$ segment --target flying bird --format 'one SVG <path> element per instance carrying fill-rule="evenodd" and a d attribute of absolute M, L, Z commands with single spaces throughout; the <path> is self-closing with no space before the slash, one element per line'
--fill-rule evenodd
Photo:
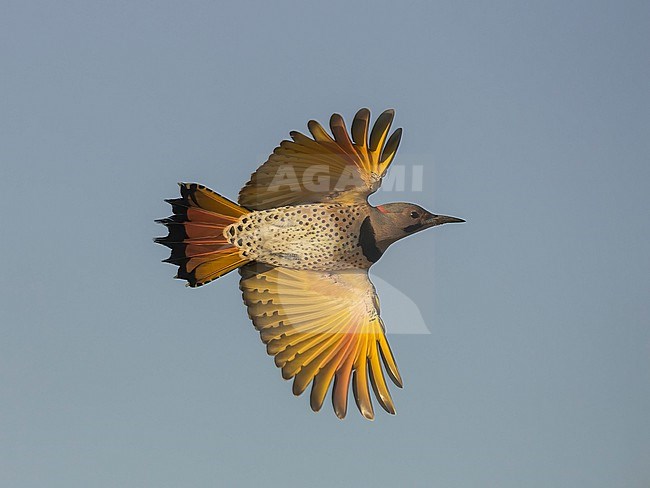
<path fill-rule="evenodd" d="M 237 204 L 197 183 L 180 183 L 180 198 L 170 199 L 173 216 L 156 221 L 168 227 L 168 235 L 154 240 L 172 249 L 170 257 L 164 261 L 178 266 L 177 278 L 186 280 L 189 287 L 202 286 L 236 269 L 241 273 L 240 286 L 249 316 L 285 379 L 293 379 L 293 393 L 300 396 L 311 383 L 310 406 L 315 411 L 320 410 L 330 387 L 334 412 L 341 419 L 346 415 L 350 385 L 359 411 L 368 419 L 375 418 L 369 388 L 382 408 L 394 415 L 395 408 L 384 377 L 384 370 L 397 387 L 402 387 L 402 379 L 386 338 L 376 291 L 367 272 L 392 243 L 422 230 L 446 223 L 465 222 L 458 218 L 434 214 L 412 203 L 395 203 L 373 206 L 368 203 L 368 196 L 377 190 L 397 151 L 402 132 L 400 128 L 389 134 L 395 111 L 385 110 L 370 128 L 370 110 L 361 108 L 355 116 L 349 134 L 342 117 L 335 113 L 330 120 L 331 135 L 315 120 L 307 123 L 311 137 L 298 132 L 290 132 L 291 140 L 283 140 L 240 191 Z"/>

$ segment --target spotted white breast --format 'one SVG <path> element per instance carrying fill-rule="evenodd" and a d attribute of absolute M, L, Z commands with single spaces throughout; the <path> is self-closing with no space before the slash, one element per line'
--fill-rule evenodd
<path fill-rule="evenodd" d="M 237 221 L 224 229 L 224 234 L 230 243 L 238 247 L 243 257 L 276 266 L 307 270 L 338 270 L 356 268 L 366 269 L 372 264 L 365 256 L 359 243 L 360 229 L 363 221 L 368 215 L 368 205 L 343 205 L 334 203 L 288 206 L 253 212 L 243 216 Z"/>

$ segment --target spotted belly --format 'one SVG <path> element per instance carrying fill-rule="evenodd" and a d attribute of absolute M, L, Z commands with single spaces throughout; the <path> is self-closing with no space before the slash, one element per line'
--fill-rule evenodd
<path fill-rule="evenodd" d="M 368 268 L 373 263 L 366 258 L 360 243 L 360 232 L 362 223 L 367 216 L 367 206 L 359 205 L 349 206 L 329 203 L 281 207 L 273 209 L 252 212 L 242 217 L 235 223 L 224 229 L 224 234 L 230 243 L 238 247 L 242 256 L 263 263 L 295 269 L 312 270 L 338 270 L 356 268 Z"/>

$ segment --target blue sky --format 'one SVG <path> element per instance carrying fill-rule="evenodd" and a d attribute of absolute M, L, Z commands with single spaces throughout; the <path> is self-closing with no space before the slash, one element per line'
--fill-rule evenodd
<path fill-rule="evenodd" d="M 16 487 L 274 486 L 645 487 L 650 483 L 650 256 L 650 137 L 649 45 L 650 9 L 645 1 L 516 2 L 237 2 L 63 2 L 5 1 L 0 22 L 0 138 L 3 190 L 0 359 L 0 485 Z M 246 317 L 234 273 L 195 291 L 172 279 L 173 267 L 160 263 L 167 253 L 150 239 L 165 232 L 152 222 L 170 212 L 161 199 L 175 196 L 178 181 L 198 181 L 231 198 L 290 130 L 304 130 L 310 117 L 325 122 L 333 111 L 347 118 L 366 105 L 376 114 L 391 106 L 405 134 L 395 164 L 423 166 L 422 190 L 375 194 L 371 202 L 413 201 L 435 212 L 466 218 L 467 224 L 437 228 L 395 244 L 372 271 L 413 301 L 431 334 L 389 336 L 406 388 L 393 392 L 398 414 L 367 422 L 353 411 L 341 423 L 326 405 L 318 415 L 311 412 L 306 398 L 294 398 Z"/>

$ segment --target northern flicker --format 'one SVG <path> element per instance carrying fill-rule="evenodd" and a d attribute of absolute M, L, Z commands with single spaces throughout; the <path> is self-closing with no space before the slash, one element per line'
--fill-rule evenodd
<path fill-rule="evenodd" d="M 375 289 L 368 276 L 368 270 L 394 242 L 424 229 L 446 223 L 465 221 L 457 218 L 433 214 L 411 203 L 391 203 L 374 207 L 367 202 L 368 196 L 377 190 L 395 155 L 401 138 L 401 128 L 388 137 L 394 114 L 393 110 L 383 111 L 370 131 L 370 111 L 362 108 L 354 117 L 349 136 L 342 117 L 335 113 L 330 119 L 331 135 L 316 121 L 308 122 L 311 138 L 298 132 L 290 132 L 291 139 L 282 142 L 240 191 L 237 204 L 198 184 L 180 183 L 180 198 L 165 200 L 172 205 L 173 216 L 157 221 L 168 227 L 168 236 L 154 239 L 171 249 L 171 256 L 164 261 L 178 266 L 177 278 L 186 280 L 189 287 L 202 286 L 235 269 L 241 271 L 240 288 L 250 317 L 285 379 L 293 379 L 293 393 L 300 396 L 311 383 L 310 406 L 315 411 L 320 410 L 332 382 L 332 400 L 335 413 L 340 418 L 345 418 L 350 382 L 358 410 L 368 419 L 374 418 L 369 382 L 379 404 L 392 415 L 395 409 L 384 378 L 383 368 L 396 386 L 402 387 L 402 380 L 387 340 Z"/>

